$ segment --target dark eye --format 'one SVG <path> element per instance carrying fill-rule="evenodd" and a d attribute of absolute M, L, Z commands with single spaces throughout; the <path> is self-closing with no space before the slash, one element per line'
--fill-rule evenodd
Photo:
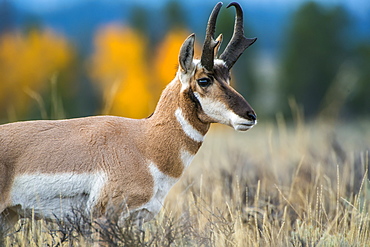
<path fill-rule="evenodd" d="M 197 80 L 199 86 L 204 87 L 206 87 L 210 85 L 211 83 L 211 79 L 206 77 L 205 78 L 201 78 Z"/>

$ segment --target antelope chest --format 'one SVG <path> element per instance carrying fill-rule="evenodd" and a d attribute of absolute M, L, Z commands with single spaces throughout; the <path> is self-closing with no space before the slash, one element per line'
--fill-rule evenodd
<path fill-rule="evenodd" d="M 149 165 L 149 169 L 154 181 L 153 194 L 152 198 L 145 204 L 133 211 L 140 211 L 143 213 L 139 216 L 145 221 L 147 221 L 151 219 L 159 212 L 162 207 L 164 203 L 164 199 L 165 199 L 168 193 L 173 186 L 180 178 L 175 178 L 161 172 L 157 166 L 152 161 Z M 191 154 L 187 151 L 183 150 L 180 153 L 180 157 L 183 165 L 185 169 L 189 164 L 190 164 L 194 157 L 195 156 Z"/>
<path fill-rule="evenodd" d="M 153 216 L 157 214 L 160 210 L 163 205 L 164 200 L 168 193 L 172 187 L 178 180 L 178 178 L 174 178 L 172 177 L 167 175 L 160 171 L 154 163 L 150 163 L 149 166 L 150 171 L 153 177 L 154 182 L 153 195 L 149 202 L 146 203 L 143 207 L 143 209 L 145 209 L 150 212 Z"/>

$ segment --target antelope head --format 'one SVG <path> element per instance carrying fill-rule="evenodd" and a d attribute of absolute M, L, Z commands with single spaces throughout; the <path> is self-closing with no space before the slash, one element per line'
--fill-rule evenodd
<path fill-rule="evenodd" d="M 233 36 L 222 54 L 218 58 L 217 54 L 222 40 L 222 33 L 215 40 L 214 37 L 216 20 L 222 4 L 220 1 L 214 8 L 209 18 L 206 31 L 206 35 L 200 60 L 194 58 L 194 46 L 195 34 L 190 35 L 184 42 L 180 50 L 179 59 L 179 68 L 178 75 L 182 84 L 181 90 L 187 93 L 197 106 L 197 115 L 201 122 L 208 123 L 219 123 L 228 125 L 239 131 L 245 131 L 254 126 L 257 122 L 257 118 L 255 112 L 246 100 L 234 89 L 230 85 L 230 70 L 245 49 L 255 42 L 256 38 L 251 39 L 244 37 L 243 22 L 243 11 L 239 4 L 234 2 L 229 4 L 228 7 L 233 6 L 236 8 L 236 15 Z"/>

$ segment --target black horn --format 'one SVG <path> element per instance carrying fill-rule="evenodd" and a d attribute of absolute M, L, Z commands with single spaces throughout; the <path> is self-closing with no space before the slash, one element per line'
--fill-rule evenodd
<path fill-rule="evenodd" d="M 214 49 L 217 45 L 218 43 L 219 42 L 214 40 L 214 36 L 215 30 L 216 20 L 222 4 L 221 2 L 217 3 L 212 12 L 209 18 L 206 31 L 206 35 L 203 47 L 201 58 L 201 62 L 202 66 L 206 68 L 209 72 L 213 70 L 214 60 Z"/>
<path fill-rule="evenodd" d="M 219 58 L 225 62 L 228 69 L 231 69 L 232 67 L 244 51 L 247 48 L 255 42 L 258 38 L 247 38 L 244 36 L 243 17 L 243 11 L 240 5 L 236 2 L 232 2 L 226 7 L 234 6 L 236 9 L 236 13 L 234 29 L 233 35 L 230 41 L 224 51 Z"/>

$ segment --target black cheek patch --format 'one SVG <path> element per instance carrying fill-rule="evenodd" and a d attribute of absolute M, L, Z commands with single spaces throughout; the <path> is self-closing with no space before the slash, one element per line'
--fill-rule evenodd
<path fill-rule="evenodd" d="M 191 101 L 194 103 L 196 107 L 200 107 L 200 103 L 199 101 L 195 96 L 193 91 L 191 87 L 190 87 L 188 91 L 188 95 Z"/>

